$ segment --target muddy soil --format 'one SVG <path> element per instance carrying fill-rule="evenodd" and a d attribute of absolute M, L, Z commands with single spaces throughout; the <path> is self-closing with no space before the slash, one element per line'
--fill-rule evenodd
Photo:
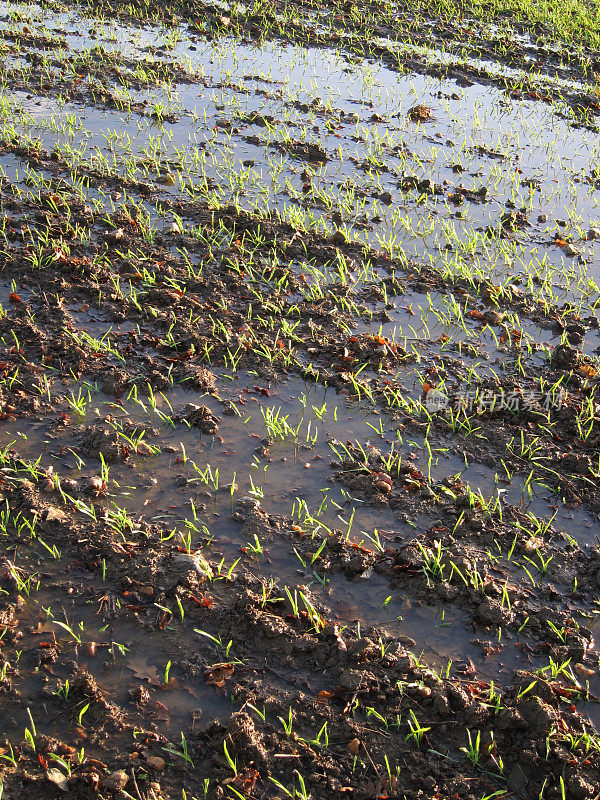
<path fill-rule="evenodd" d="M 523 798 L 597 800 L 600 790 L 600 664 L 595 638 L 600 610 L 600 417 L 599 394 L 600 156 L 596 132 L 597 28 L 584 7 L 566 21 L 555 9 L 452 7 L 376 3 L 144 4 L 0 3 L 0 222 L 0 795 L 4 798 L 314 798 Z"/>

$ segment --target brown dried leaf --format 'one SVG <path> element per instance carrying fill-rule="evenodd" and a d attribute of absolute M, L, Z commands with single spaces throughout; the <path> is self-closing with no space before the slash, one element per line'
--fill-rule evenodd
<path fill-rule="evenodd" d="M 230 679 L 234 671 L 234 665 L 229 662 L 215 664 L 205 670 L 204 675 L 205 683 L 216 686 L 220 688 L 224 687 L 227 680 Z"/>

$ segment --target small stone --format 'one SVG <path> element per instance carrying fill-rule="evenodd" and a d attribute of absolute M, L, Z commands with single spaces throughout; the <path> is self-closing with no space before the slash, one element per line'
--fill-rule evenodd
<path fill-rule="evenodd" d="M 46 771 L 46 778 L 49 782 L 53 784 L 59 789 L 64 792 L 68 791 L 68 784 L 66 776 L 58 769 L 50 769 Z"/>
<path fill-rule="evenodd" d="M 61 523 L 66 519 L 65 514 L 62 510 L 55 507 L 48 507 L 44 515 L 44 520 L 47 522 L 54 522 Z"/>
<path fill-rule="evenodd" d="M 543 223 L 547 222 L 547 215 L 542 213 L 543 214 L 539 214 L 537 219 L 539 223 Z"/>
<path fill-rule="evenodd" d="M 110 242 L 116 242 L 121 240 L 124 236 L 124 232 L 122 228 L 119 228 L 115 230 L 107 231 L 105 235 L 106 240 Z"/>
<path fill-rule="evenodd" d="M 165 760 L 158 756 L 151 756 L 146 759 L 146 765 L 147 767 L 156 771 L 162 771 L 165 766 Z"/>
<path fill-rule="evenodd" d="M 99 495 L 105 488 L 105 485 L 103 480 L 98 476 L 90 476 L 87 481 L 86 486 L 86 490 L 93 494 Z"/>
<path fill-rule="evenodd" d="M 348 744 L 348 749 L 352 754 L 356 756 L 358 754 L 360 747 L 360 740 L 357 738 L 353 738 Z"/>
<path fill-rule="evenodd" d="M 525 551 L 529 554 L 533 553 L 539 549 L 543 546 L 543 540 L 538 537 L 531 537 L 526 543 L 524 547 Z"/>
<path fill-rule="evenodd" d="M 184 570 L 197 572 L 200 577 L 212 577 L 209 564 L 203 557 L 201 552 L 199 551 L 195 553 L 176 553 L 173 558 L 173 562 L 180 566 Z"/>
<path fill-rule="evenodd" d="M 588 240 L 592 240 L 599 239 L 600 237 L 600 227 L 590 227 L 587 234 L 587 238 Z"/>
<path fill-rule="evenodd" d="M 118 770 L 108 775 L 104 780 L 104 787 L 113 791 L 124 789 L 128 782 L 129 778 L 127 774 L 122 770 Z"/>

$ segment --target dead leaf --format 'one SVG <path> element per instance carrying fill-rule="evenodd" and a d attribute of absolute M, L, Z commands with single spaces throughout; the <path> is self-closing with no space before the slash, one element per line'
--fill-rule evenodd
<path fill-rule="evenodd" d="M 220 688 L 224 687 L 227 680 L 230 679 L 234 671 L 234 667 L 232 663 L 228 662 L 218 663 L 206 669 L 204 673 L 204 677 L 205 683 L 216 686 Z"/>

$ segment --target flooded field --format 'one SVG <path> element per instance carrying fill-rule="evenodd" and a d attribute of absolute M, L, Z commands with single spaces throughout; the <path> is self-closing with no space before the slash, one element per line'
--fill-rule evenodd
<path fill-rule="evenodd" d="M 600 24 L 590 3 L 385 3 L 151 3 L 0 3 L 0 799 L 117 798 L 140 800 L 382 798 L 414 800 L 597 800 L 600 795 L 600 661 L 595 641 L 600 617 L 599 283 L 600 279 Z"/>

